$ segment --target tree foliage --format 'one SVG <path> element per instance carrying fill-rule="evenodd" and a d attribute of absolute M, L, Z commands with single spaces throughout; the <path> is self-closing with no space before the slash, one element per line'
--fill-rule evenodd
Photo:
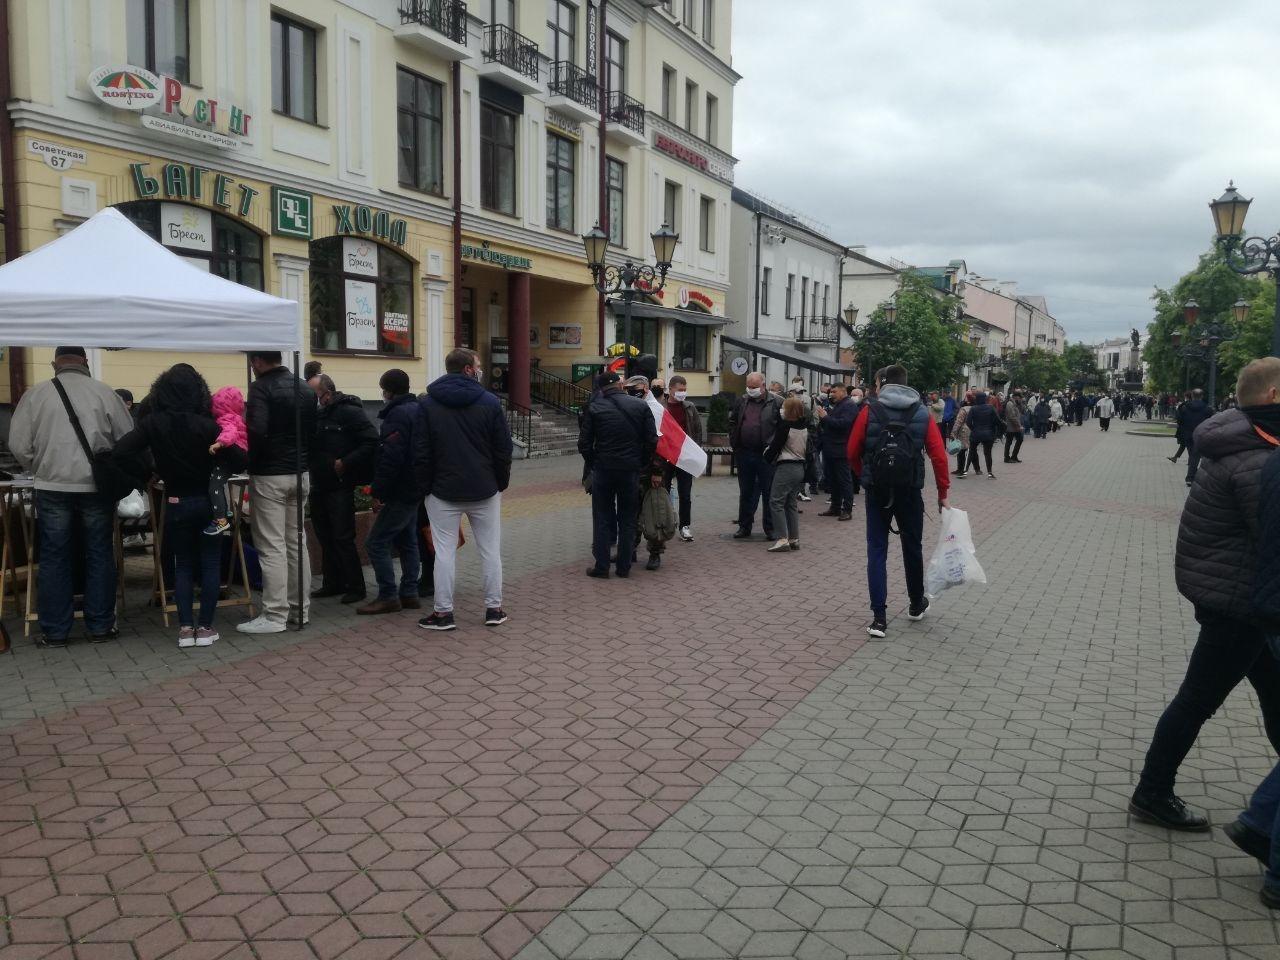
<path fill-rule="evenodd" d="M 1103 387 L 1106 382 L 1106 373 L 1097 367 L 1097 351 L 1091 346 L 1080 342 L 1065 346 L 1062 357 L 1067 369 L 1069 381 L 1082 383 L 1086 386 Z"/>
<path fill-rule="evenodd" d="M 1005 371 L 1009 377 L 1010 388 L 1026 387 L 1037 392 L 1065 389 L 1071 376 L 1065 357 L 1041 348 L 1034 347 L 1029 350 L 1011 354 L 1004 362 Z"/>

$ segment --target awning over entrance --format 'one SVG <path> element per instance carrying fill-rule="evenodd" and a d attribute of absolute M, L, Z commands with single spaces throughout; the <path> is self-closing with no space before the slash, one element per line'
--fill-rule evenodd
<path fill-rule="evenodd" d="M 774 342 L 742 337 L 726 335 L 722 335 L 722 343 L 734 346 L 770 357 L 803 368 L 834 375 L 852 375 L 855 371 L 854 367 L 843 365 L 837 362 L 802 352 Z"/>
<path fill-rule="evenodd" d="M 732 323 L 730 319 L 696 311 L 665 307 L 635 300 L 632 306 L 632 318 L 669 319 L 691 325 L 708 327 L 723 326 Z M 608 300 L 605 305 L 615 317 L 620 318 L 624 315 L 625 306 L 621 300 Z"/>

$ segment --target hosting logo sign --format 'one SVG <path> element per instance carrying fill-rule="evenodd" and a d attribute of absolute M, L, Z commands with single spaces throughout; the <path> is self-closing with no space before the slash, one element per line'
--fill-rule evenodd
<path fill-rule="evenodd" d="M 114 108 L 141 111 L 159 104 L 162 99 L 161 81 L 158 76 L 145 69 L 130 65 L 100 67 L 88 75 L 88 82 L 91 90 L 98 99 Z"/>

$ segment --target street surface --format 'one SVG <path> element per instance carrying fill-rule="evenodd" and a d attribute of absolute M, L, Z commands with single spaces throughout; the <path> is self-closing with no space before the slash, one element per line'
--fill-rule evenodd
<path fill-rule="evenodd" d="M 133 583 L 119 645 L 44 652 L 19 638 L 0 672 L 0 960 L 391 960 L 930 957 L 1191 960 L 1280 958 L 1280 926 L 1258 901 L 1259 869 L 1220 834 L 1185 837 L 1129 821 L 1124 807 L 1154 723 L 1184 672 L 1195 623 L 1173 586 L 1172 555 L 1185 469 L 1166 462 L 1173 440 L 1131 436 L 1119 420 L 1107 436 L 1090 423 L 1023 446 L 1024 463 L 956 483 L 952 503 L 968 511 L 990 584 L 943 596 L 922 624 L 907 623 L 899 560 L 890 564 L 890 637 L 867 643 L 862 503 L 850 524 L 819 517 L 821 498 L 805 506 L 799 553 L 767 555 L 763 542 L 732 542 L 737 483 L 723 474 L 694 483 L 694 544 L 671 543 L 662 570 L 604 582 L 588 579 L 590 513 L 577 458 L 519 463 L 504 506 L 507 626 L 483 628 L 475 548 L 463 548 L 456 634 L 425 634 L 413 613 L 359 619 L 333 600 L 317 602 L 307 631 L 255 639 L 234 634 L 235 609 L 221 616 L 223 639 L 208 650 L 181 651 L 142 606 L 146 583 Z M 1251 692 L 1239 690 L 1209 725 L 1183 768 L 1180 793 L 1222 825 L 1273 763 Z M 926 522 L 926 558 L 938 528 Z"/>

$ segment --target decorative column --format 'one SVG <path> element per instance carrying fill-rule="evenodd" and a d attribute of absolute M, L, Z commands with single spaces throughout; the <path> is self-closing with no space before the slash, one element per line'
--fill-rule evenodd
<path fill-rule="evenodd" d="M 305 334 L 308 326 L 304 321 L 304 293 L 307 288 L 307 275 L 310 263 L 308 258 L 285 253 L 274 253 L 273 258 L 279 277 L 279 296 L 286 299 L 293 300 L 298 304 L 298 318 L 301 343 L 300 361 L 304 366 L 307 361 L 310 345 L 310 337 Z M 284 358 L 286 365 L 293 359 L 286 354 Z M 301 369 L 294 373 L 301 376 Z"/>
<path fill-rule="evenodd" d="M 508 307 L 508 332 L 509 348 L 508 395 L 513 403 L 526 407 L 530 406 L 530 313 L 531 279 L 529 273 L 511 272 L 509 276 Z"/>
<path fill-rule="evenodd" d="M 422 281 L 425 294 L 426 310 L 424 341 L 420 348 L 420 352 L 425 360 L 427 385 L 445 374 L 444 325 L 444 298 L 448 285 L 446 281 L 424 277 Z"/>

